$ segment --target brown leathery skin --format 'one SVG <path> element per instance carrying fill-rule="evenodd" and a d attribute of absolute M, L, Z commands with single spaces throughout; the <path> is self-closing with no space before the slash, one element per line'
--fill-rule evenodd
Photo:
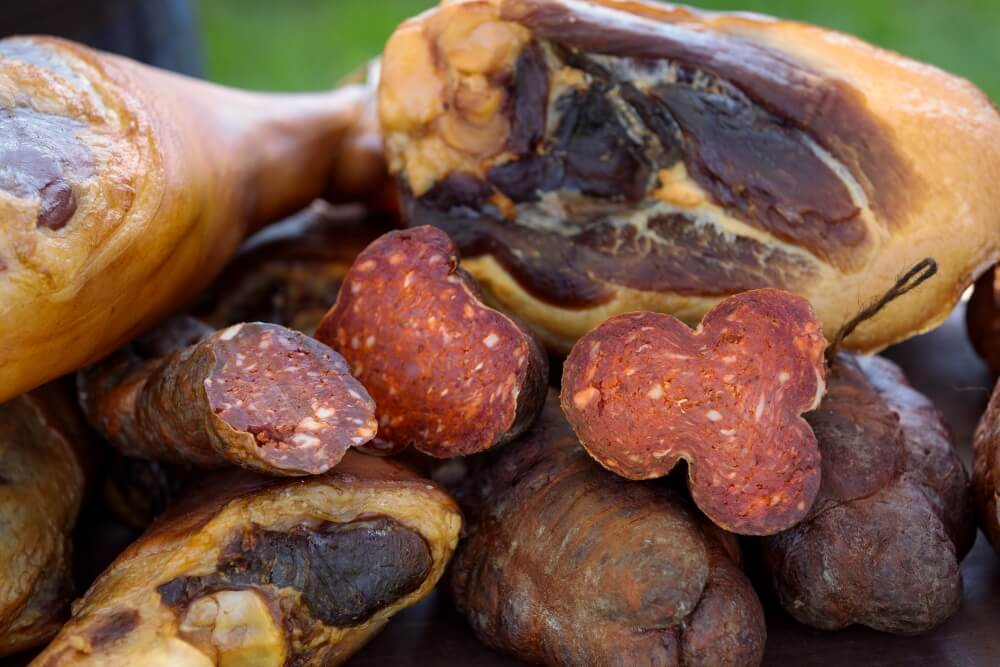
<path fill-rule="evenodd" d="M 726 530 L 745 535 L 769 535 L 792 526 L 808 514 L 820 484 L 820 456 L 815 436 L 801 414 L 817 406 L 824 393 L 826 341 L 813 311 L 804 298 L 771 289 L 747 292 L 728 298 L 707 314 L 695 332 L 668 314 L 642 312 L 615 316 L 579 340 L 563 366 L 561 406 L 587 452 L 602 466 L 628 479 L 654 479 L 668 474 L 683 458 L 688 464 L 689 485 L 695 503 L 715 523 Z"/>
<path fill-rule="evenodd" d="M 379 427 L 376 439 L 365 449 L 389 454 L 411 446 L 434 457 L 443 458 L 474 453 L 510 441 L 528 428 L 543 406 L 548 377 L 548 361 L 540 344 L 526 328 L 482 302 L 477 285 L 460 267 L 456 247 L 442 230 L 428 226 L 387 233 L 368 246 L 357 258 L 346 277 L 338 299 L 317 330 L 316 338 L 338 351 L 375 400 Z"/>
<path fill-rule="evenodd" d="M 693 324 L 730 293 L 765 287 L 785 288 L 811 300 L 830 338 L 864 305 L 889 290 L 898 276 L 924 257 L 936 257 L 944 279 L 894 303 L 864 324 L 846 341 L 849 348 L 870 353 L 939 324 L 978 274 L 1000 257 L 1000 179 L 999 114 L 986 95 L 967 82 L 833 31 L 758 15 L 714 13 L 650 2 L 606 0 L 448 0 L 400 26 L 386 47 L 379 103 L 390 170 L 400 178 L 404 217 L 408 225 L 434 224 L 448 231 L 466 258 L 465 266 L 497 303 L 529 324 L 551 349 L 563 351 L 609 316 L 637 310 L 665 311 Z M 926 161 L 928 151 L 948 157 L 943 163 Z"/>
<path fill-rule="evenodd" d="M 333 206 L 318 200 L 304 211 L 251 237 L 217 281 L 200 298 L 191 313 L 218 329 L 241 322 L 254 321 L 274 323 L 312 335 L 324 315 L 336 300 L 341 282 L 354 259 L 375 238 L 396 226 L 397 215 L 371 212 L 359 206 Z"/>
<path fill-rule="evenodd" d="M 817 436 L 823 457 L 823 478 L 817 503 L 800 525 L 761 541 L 762 561 L 782 606 L 798 621 L 820 629 L 834 630 L 857 624 L 900 635 L 922 634 L 945 622 L 958 610 L 963 590 L 959 563 L 975 541 L 976 529 L 968 475 L 952 445 L 951 436 L 942 416 L 928 399 L 910 387 L 898 367 L 881 357 L 858 357 L 842 352 L 831 370 L 828 393 L 818 409 L 807 416 Z"/>
<path fill-rule="evenodd" d="M 252 658 L 258 665 L 340 664 L 383 627 L 392 615 L 428 594 L 442 573 L 456 545 L 462 521 L 457 506 L 438 486 L 385 459 L 349 453 L 334 472 L 298 480 L 265 477 L 236 469 L 214 474 L 191 490 L 103 573 L 75 608 L 75 615 L 33 665 L 185 665 L 245 664 Z M 364 603 L 376 599 L 380 607 L 366 610 L 366 618 L 331 626 L 318 618 L 297 584 L 322 597 L 324 605 L 353 605 L 360 601 L 355 596 L 333 600 L 335 590 L 343 590 L 346 578 L 323 578 L 324 557 L 341 566 L 353 566 L 350 582 L 375 577 L 375 588 L 359 587 Z M 360 535 L 385 547 L 374 560 L 358 557 L 357 551 L 311 548 L 309 535 L 336 541 L 337 530 L 352 534 L 366 526 L 383 527 Z M 393 549 L 395 537 L 403 539 L 404 555 L 425 549 L 431 564 L 415 587 L 410 577 L 392 600 L 379 597 L 394 580 L 394 572 L 366 566 L 390 565 L 406 578 L 415 571 L 408 555 L 403 563 Z M 217 585 L 198 590 L 189 583 L 214 578 Z M 291 582 L 281 589 L 272 582 Z"/>
<path fill-rule="evenodd" d="M 967 305 L 966 312 L 967 328 L 970 340 L 978 353 L 984 360 L 995 375 L 1000 374 L 1000 282 L 996 267 L 982 275 L 976 283 L 972 296 Z"/>
<path fill-rule="evenodd" d="M 84 458 L 90 433 L 66 386 L 54 383 L 0 405 L 0 564 L 0 657 L 42 645 L 56 633 L 66 616 L 75 593 L 72 575 L 70 533 L 76 521 L 84 495 L 87 467 Z"/>
<path fill-rule="evenodd" d="M 995 389 L 985 413 L 981 419 L 976 431 L 974 440 L 973 485 L 976 504 L 982 528 L 995 550 L 1000 554 L 1000 389 Z"/>
<path fill-rule="evenodd" d="M 259 227 L 303 208 L 323 192 L 383 190 L 386 181 L 338 183 L 338 148 L 353 144 L 353 132 L 364 132 L 360 117 L 373 105 L 374 90 L 359 85 L 314 94 L 270 95 L 233 90 L 169 73 L 60 39 L 36 36 L 0 40 L 0 161 L 5 167 L 0 184 L 0 322 L 0 402 L 102 358 L 186 304 L 221 271 L 244 237 Z"/>
<path fill-rule="evenodd" d="M 322 473 L 336 465 L 349 448 L 363 445 L 376 434 L 375 405 L 361 384 L 352 377 L 344 359 L 329 347 L 302 334 L 277 325 L 262 323 L 241 323 L 216 332 L 194 318 L 178 316 L 106 360 L 78 374 L 80 401 L 92 425 L 125 455 L 212 468 L 232 464 L 270 474 L 299 475 Z"/>
<path fill-rule="evenodd" d="M 525 436 L 502 449 L 468 459 L 469 475 L 457 483 L 457 497 L 467 516 L 467 533 L 452 564 L 449 584 L 455 604 L 482 642 L 530 662 L 559 666 L 612 665 L 758 665 L 762 659 L 765 637 L 763 612 L 756 596 L 732 555 L 737 543 L 700 517 L 679 494 L 662 484 L 629 482 L 601 469 L 581 450 L 552 393 L 539 420 Z"/>

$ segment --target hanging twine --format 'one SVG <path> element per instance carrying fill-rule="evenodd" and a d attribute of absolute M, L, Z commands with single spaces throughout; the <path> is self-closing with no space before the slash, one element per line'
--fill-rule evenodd
<path fill-rule="evenodd" d="M 845 339 L 851 335 L 859 325 L 875 316 L 893 301 L 918 287 L 937 273 L 938 265 L 934 258 L 929 257 L 920 261 L 898 279 L 894 286 L 879 298 L 864 308 L 840 329 L 827 349 L 827 362 L 832 365 L 839 349 Z"/>

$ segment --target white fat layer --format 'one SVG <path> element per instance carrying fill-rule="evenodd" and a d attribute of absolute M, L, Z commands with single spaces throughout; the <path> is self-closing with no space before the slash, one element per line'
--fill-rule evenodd
<path fill-rule="evenodd" d="M 811 253 L 728 215 L 719 207 L 711 203 L 711 198 L 706 194 L 702 204 L 694 208 L 684 208 L 661 200 L 651 201 L 638 208 L 605 218 L 606 223 L 617 229 L 633 228 L 636 236 L 628 242 L 651 247 L 671 242 L 649 227 L 650 220 L 681 214 L 697 227 L 710 226 L 727 241 L 734 242 L 739 238 L 748 238 L 758 242 L 775 252 L 782 252 L 791 256 L 797 256 L 811 262 L 817 261 Z M 581 232 L 580 226 L 566 221 L 572 219 L 565 211 L 559 193 L 550 192 L 543 195 L 539 202 L 518 206 L 518 224 L 567 237 L 571 237 Z M 693 187 L 699 187 L 691 181 Z"/>
<path fill-rule="evenodd" d="M 220 334 L 219 338 L 222 340 L 227 341 L 231 340 L 236 337 L 243 326 L 243 324 L 236 324 L 226 329 Z"/>

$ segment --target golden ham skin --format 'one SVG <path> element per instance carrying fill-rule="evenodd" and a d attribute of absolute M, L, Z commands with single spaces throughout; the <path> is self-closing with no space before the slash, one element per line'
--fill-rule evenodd
<path fill-rule="evenodd" d="M 814 306 L 828 337 L 923 257 L 935 257 L 942 275 L 919 292 L 896 301 L 854 331 L 846 347 L 868 353 L 936 326 L 947 316 L 966 287 L 1000 255 L 1000 113 L 984 94 L 966 81 L 828 29 L 758 15 L 713 13 L 651 2 L 616 0 L 454 0 L 402 24 L 386 46 L 378 105 L 391 171 L 399 177 L 406 224 L 442 226 L 457 242 L 467 268 L 501 306 L 532 324 L 551 348 L 566 352 L 576 339 L 612 315 L 639 310 L 667 311 L 692 324 L 731 293 L 768 286 L 804 295 Z"/>
<path fill-rule="evenodd" d="M 0 276 L 0 402 L 98 359 L 188 301 L 219 273 L 240 242 L 253 229 L 302 208 L 326 189 L 336 190 L 344 171 L 334 164 L 338 148 L 346 141 L 358 155 L 351 133 L 365 131 L 364 112 L 372 100 L 366 87 L 352 86 L 331 92 L 301 95 L 267 95 L 232 90 L 171 74 L 59 39 L 20 36 L 0 41 Z M 355 179 L 344 187 L 355 193 L 362 187 Z"/>
<path fill-rule="evenodd" d="M 0 405 L 0 657 L 43 644 L 55 634 L 64 620 L 75 592 L 72 578 L 70 533 L 76 521 L 84 494 L 87 468 L 84 459 L 90 435 L 67 387 L 54 383 Z"/>
<path fill-rule="evenodd" d="M 42 667 L 65 665 L 206 667 L 340 665 L 384 626 L 393 614 L 427 595 L 440 577 L 457 544 L 462 517 L 450 497 L 429 480 L 419 478 L 402 465 L 379 458 L 349 454 L 333 472 L 292 482 L 233 470 L 208 478 L 191 494 L 184 497 L 130 547 L 102 575 L 75 607 L 72 619 L 32 665 Z"/>

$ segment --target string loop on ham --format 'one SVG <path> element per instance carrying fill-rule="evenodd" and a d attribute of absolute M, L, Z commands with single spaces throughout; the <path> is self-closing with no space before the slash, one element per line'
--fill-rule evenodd
<path fill-rule="evenodd" d="M 827 349 L 827 359 L 828 365 L 832 365 L 836 358 L 837 353 L 843 341 L 851 335 L 859 325 L 875 316 L 893 301 L 915 289 L 938 273 L 938 264 L 934 258 L 928 257 L 920 261 L 898 279 L 894 286 L 878 299 L 865 307 L 849 321 L 843 325 Z"/>

